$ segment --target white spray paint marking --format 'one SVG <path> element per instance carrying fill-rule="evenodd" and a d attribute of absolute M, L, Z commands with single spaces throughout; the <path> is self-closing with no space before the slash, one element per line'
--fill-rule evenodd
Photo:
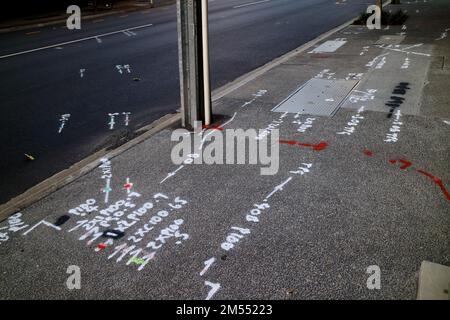
<path fill-rule="evenodd" d="M 360 51 L 360 56 L 364 55 L 367 51 L 368 52 L 370 47 L 368 46 L 364 46 L 361 52 Z"/>
<path fill-rule="evenodd" d="M 401 50 L 408 50 L 414 48 L 419 47 L 423 45 L 423 43 L 418 43 L 420 44 L 415 44 L 404 48 Z"/>
<path fill-rule="evenodd" d="M 93 206 L 97 203 L 95 199 L 88 199 L 84 202 L 86 203 L 81 204 L 75 208 L 68 210 L 68 213 L 76 216 L 80 216 L 83 217 L 93 212 L 98 211 L 98 206 Z"/>
<path fill-rule="evenodd" d="M 207 137 L 213 133 L 214 133 L 214 130 L 209 130 L 203 137 L 201 141 L 200 145 L 198 149 L 200 150 L 202 149 Z M 237 114 L 237 112 L 235 112 L 230 120 L 229 120 L 219 127 L 223 127 L 227 125 L 233 121 L 234 121 L 235 118 Z"/>
<path fill-rule="evenodd" d="M 330 70 L 331 69 L 324 69 L 315 76 L 315 78 L 322 79 L 326 78 L 327 79 L 337 79 L 334 77 L 335 73 L 331 73 Z"/>
<path fill-rule="evenodd" d="M 283 120 L 288 114 L 289 113 L 285 112 L 276 120 L 273 120 L 267 127 L 261 130 L 255 138 L 257 140 L 261 140 L 270 135 L 272 131 L 282 124 L 284 122 Z"/>
<path fill-rule="evenodd" d="M 98 37 L 95 37 L 95 38 L 97 42 L 98 43 L 102 43 L 102 39 Z"/>
<path fill-rule="evenodd" d="M 56 230 L 60 231 L 61 229 L 61 228 L 44 220 L 42 220 L 35 225 L 29 229 L 24 233 L 23 232 L 24 237 L 26 235 L 33 230 L 38 226 L 42 224 L 43 224 Z"/>
<path fill-rule="evenodd" d="M 347 125 L 348 126 L 344 127 L 344 130 L 340 132 L 337 132 L 337 134 L 342 135 L 350 135 L 353 133 L 354 133 L 356 126 L 359 124 L 360 120 L 364 119 L 364 117 L 360 115 L 364 110 L 364 106 L 363 106 L 359 108 L 356 114 L 357 115 L 353 115 L 351 121 L 347 123 Z"/>
<path fill-rule="evenodd" d="M 105 198 L 103 202 L 108 203 L 109 198 L 109 194 L 112 190 L 111 186 L 112 170 L 111 163 L 107 158 L 103 158 L 99 161 L 101 161 L 101 165 L 98 167 L 102 169 L 102 174 L 101 178 L 105 180 L 106 184 L 104 188 L 102 190 L 103 193 L 105 193 Z"/>
<path fill-rule="evenodd" d="M 386 62 L 386 57 L 381 57 L 383 58 L 379 61 L 375 67 L 375 69 L 382 69 Z"/>
<path fill-rule="evenodd" d="M 109 199 L 109 195 L 112 190 L 111 185 L 110 187 L 111 179 L 107 178 L 109 179 L 106 179 L 106 184 L 104 189 L 102 190 L 105 194 L 104 202 L 107 203 L 108 203 Z"/>
<path fill-rule="evenodd" d="M 441 37 L 434 39 L 437 41 L 438 41 L 442 40 L 448 36 L 448 31 L 450 31 L 450 28 L 446 28 L 448 29 L 445 29 L 443 33 L 439 36 Z"/>
<path fill-rule="evenodd" d="M 83 78 L 84 76 L 84 72 L 87 70 L 83 69 L 80 69 L 80 78 Z"/>
<path fill-rule="evenodd" d="M 305 167 L 299 167 L 298 170 L 294 171 L 288 171 L 292 174 L 303 175 L 306 173 L 308 173 L 311 171 L 309 170 L 312 166 L 312 164 L 310 163 L 303 163 L 301 164 Z"/>
<path fill-rule="evenodd" d="M 242 106 L 241 104 L 241 108 L 243 108 L 249 105 L 250 105 L 258 99 L 256 98 L 258 98 L 266 94 L 267 92 L 267 90 L 261 89 L 263 90 L 259 90 L 256 94 L 251 94 L 254 96 L 252 100 L 245 102 Z"/>
<path fill-rule="evenodd" d="M 130 116 L 131 112 L 122 112 L 123 116 L 124 114 L 125 116 L 124 122 L 125 126 L 128 126 L 129 122 L 130 118 L 129 120 L 129 114 Z"/>
<path fill-rule="evenodd" d="M 167 174 L 166 178 L 165 178 L 159 183 L 161 184 L 165 182 L 168 179 L 172 177 L 179 171 L 185 167 L 185 165 L 193 164 L 194 160 L 200 157 L 200 154 L 195 153 L 193 154 L 188 154 L 183 162 L 183 165 L 181 165 L 174 171 Z"/>
<path fill-rule="evenodd" d="M 220 283 L 214 283 L 207 281 L 206 281 L 203 283 L 207 286 L 211 287 L 210 291 L 209 291 L 207 296 L 205 300 L 210 300 L 216 293 L 220 288 L 221 287 Z"/>
<path fill-rule="evenodd" d="M 165 181 L 173 176 L 180 170 L 184 168 L 184 165 L 180 165 L 175 171 L 168 173 L 166 177 L 161 181 L 160 180 L 160 184 L 164 183 Z"/>
<path fill-rule="evenodd" d="M 399 121 L 401 116 L 401 114 L 400 110 L 397 110 L 393 117 L 395 117 L 392 123 L 392 125 L 390 129 L 389 128 L 389 133 L 386 134 L 386 137 L 384 141 L 389 143 L 393 142 L 394 143 L 398 141 L 398 134 L 400 131 L 401 126 L 403 123 Z"/>
<path fill-rule="evenodd" d="M 401 67 L 401 69 L 408 69 L 410 65 L 410 59 L 407 57 L 406 57 Z"/>
<path fill-rule="evenodd" d="M 5 230 L 0 232 L 0 244 L 9 240 L 9 232 L 15 233 L 19 231 L 28 227 L 28 225 L 25 225 L 21 218 L 22 216 L 22 212 L 18 212 L 8 218 L 7 221 L 8 225 L 4 226 L 5 227 L 0 227 L 0 230 Z"/>
<path fill-rule="evenodd" d="M 418 44 L 413 46 L 404 48 L 405 49 L 398 48 L 399 46 L 394 47 L 391 45 L 386 46 L 382 45 L 380 45 L 377 47 L 384 49 L 393 51 L 398 52 L 406 53 L 407 54 L 411 54 L 429 57 L 432 55 L 424 53 L 412 51 L 405 51 L 408 50 L 410 48 L 421 46 L 423 44 Z"/>
<path fill-rule="evenodd" d="M 310 127 L 311 129 L 313 122 L 317 119 L 309 117 L 303 122 L 299 120 L 300 114 L 301 113 L 298 113 L 294 116 L 295 120 L 291 123 L 298 124 L 299 126 L 297 129 L 297 131 L 302 133 L 306 132 Z M 326 99 L 326 101 L 328 100 L 330 99 Z"/>
<path fill-rule="evenodd" d="M 377 89 L 367 89 L 367 91 L 353 90 L 348 100 L 352 103 L 356 103 L 369 101 L 370 100 L 374 100 Z"/>
<path fill-rule="evenodd" d="M 448 125 L 450 125 L 450 121 L 443 120 L 443 122 L 447 124 Z"/>
<path fill-rule="evenodd" d="M 70 117 L 70 114 L 62 114 L 60 120 L 59 119 L 60 123 L 60 124 L 59 128 L 58 133 L 61 133 L 66 123 Z"/>
<path fill-rule="evenodd" d="M 279 185 L 274 188 L 272 192 L 268 194 L 264 200 L 265 201 L 266 201 L 270 198 L 276 193 L 282 191 L 284 186 L 289 183 L 292 179 L 292 177 L 289 177 L 283 182 Z"/>
<path fill-rule="evenodd" d="M 346 80 L 361 80 L 364 75 L 364 73 L 348 73 L 348 74 L 345 79 Z"/>
<path fill-rule="evenodd" d="M 389 53 L 385 53 L 385 54 L 380 55 L 376 57 L 372 60 L 366 64 L 366 67 L 372 67 L 377 63 L 379 59 L 385 56 L 389 55 Z"/>
<path fill-rule="evenodd" d="M 203 276 L 207 271 L 214 263 L 216 260 L 216 258 L 214 257 L 209 259 L 204 262 L 205 267 L 203 269 L 199 274 L 201 275 L 199 276 Z"/>
<path fill-rule="evenodd" d="M 120 74 L 123 74 L 125 69 L 128 73 L 131 73 L 131 68 L 129 64 L 124 64 L 126 65 L 116 65 L 116 68 Z"/>
<path fill-rule="evenodd" d="M 114 127 L 115 123 L 114 119 L 116 115 L 117 116 L 120 114 L 118 113 L 108 113 L 108 115 L 110 118 L 110 122 L 108 123 L 109 125 L 110 130 L 112 130 Z"/>

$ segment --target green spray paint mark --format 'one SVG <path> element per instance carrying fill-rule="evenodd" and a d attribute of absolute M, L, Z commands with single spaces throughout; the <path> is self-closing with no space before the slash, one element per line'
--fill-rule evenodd
<path fill-rule="evenodd" d="M 146 262 L 145 261 L 143 258 L 138 258 L 134 257 L 131 259 L 130 260 L 131 263 L 136 263 L 134 264 L 140 265 Z"/>

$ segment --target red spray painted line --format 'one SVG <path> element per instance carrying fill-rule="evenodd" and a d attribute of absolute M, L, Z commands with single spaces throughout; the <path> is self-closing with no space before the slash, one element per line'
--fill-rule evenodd
<path fill-rule="evenodd" d="M 450 201 L 450 195 L 443 184 L 442 180 L 440 178 L 436 177 L 429 173 L 425 171 L 418 169 L 416 171 L 422 174 L 431 179 L 434 183 L 438 185 L 447 199 L 448 200 Z"/>
<path fill-rule="evenodd" d="M 393 164 L 397 163 L 397 161 L 403 164 L 400 168 L 401 170 L 405 170 L 406 169 L 412 165 L 412 162 L 411 162 L 407 160 L 401 159 L 399 160 L 389 160 L 390 163 Z"/>
<path fill-rule="evenodd" d="M 124 189 L 131 189 L 133 187 L 133 183 L 127 183 L 123 185 Z"/>
<path fill-rule="evenodd" d="M 314 149 L 312 150 L 319 151 L 326 149 L 328 147 L 328 143 L 323 141 L 319 142 L 318 144 L 314 144 L 304 143 L 298 142 L 294 140 L 279 140 L 280 145 L 281 144 L 296 145 L 306 147 L 310 147 Z"/>
<path fill-rule="evenodd" d="M 366 149 L 366 150 L 363 151 L 364 154 L 368 156 L 373 156 L 374 153 L 371 151 Z"/>
<path fill-rule="evenodd" d="M 107 246 L 103 243 L 100 243 L 100 245 L 99 243 L 97 247 L 101 250 L 105 249 L 106 247 Z"/>
<path fill-rule="evenodd" d="M 219 125 L 208 125 L 210 126 L 203 125 L 202 128 L 205 129 L 210 130 L 214 130 L 223 131 L 224 129 Z"/>

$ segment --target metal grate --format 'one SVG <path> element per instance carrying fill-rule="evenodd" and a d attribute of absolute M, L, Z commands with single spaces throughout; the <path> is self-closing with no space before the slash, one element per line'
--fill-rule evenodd
<path fill-rule="evenodd" d="M 278 105 L 271 110 L 274 112 L 282 112 L 306 114 L 324 116 L 331 116 L 335 114 L 342 103 L 358 82 L 357 80 L 332 80 L 313 78 L 295 91 L 288 97 Z"/>

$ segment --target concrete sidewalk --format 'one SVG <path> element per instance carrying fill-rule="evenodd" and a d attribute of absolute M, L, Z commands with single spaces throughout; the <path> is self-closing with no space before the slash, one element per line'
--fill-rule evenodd
<path fill-rule="evenodd" d="M 299 53 L 218 100 L 213 107 L 218 121 L 213 132 L 221 132 L 225 129 L 266 129 L 269 137 L 273 128 L 280 129 L 280 165 L 277 175 L 262 176 L 258 165 L 174 165 L 171 160 L 173 125 L 114 158 L 97 160 L 98 167 L 80 178 L 0 223 L 0 298 L 205 299 L 416 299 L 419 267 L 423 259 L 449 266 L 449 206 L 450 196 L 449 153 L 450 49 L 449 26 L 450 4 L 446 1 L 433 0 L 386 7 L 408 10 L 409 18 L 406 25 L 371 31 L 362 26 L 349 26 L 307 50 Z M 81 290 L 67 290 L 67 268 L 72 265 L 80 266 Z M 378 266 L 381 271 L 381 289 L 368 290 L 368 266 Z M 296 92 L 305 103 L 278 104 Z"/>

